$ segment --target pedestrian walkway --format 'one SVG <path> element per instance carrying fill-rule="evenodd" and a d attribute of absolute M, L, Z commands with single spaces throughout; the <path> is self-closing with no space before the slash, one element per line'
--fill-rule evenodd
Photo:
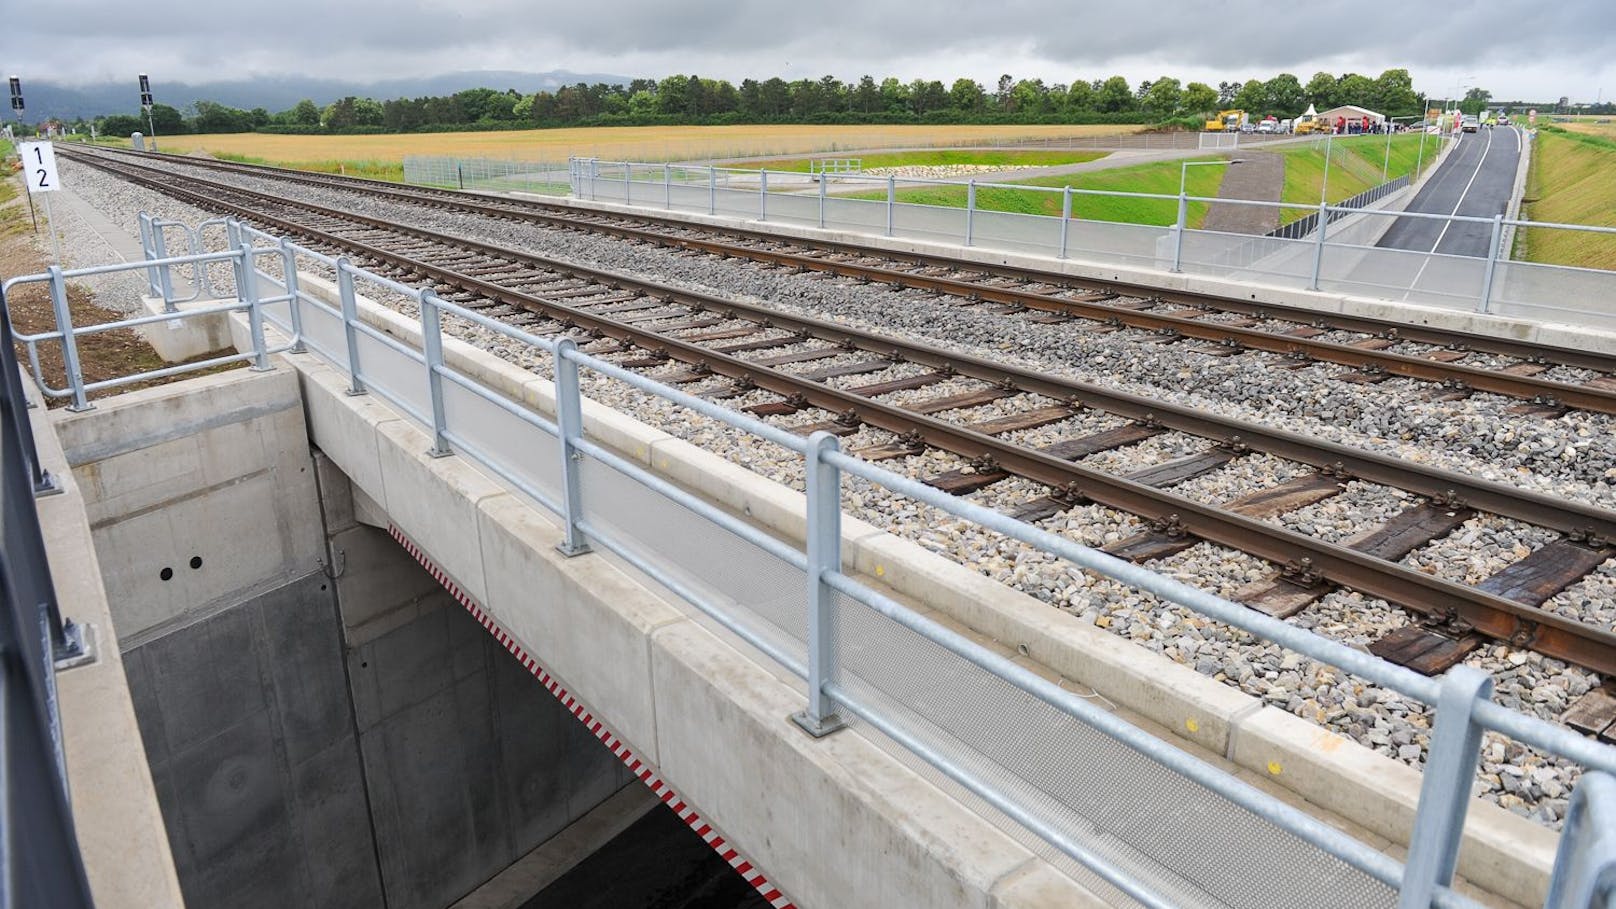
<path fill-rule="evenodd" d="M 1285 155 L 1259 152 L 1244 154 L 1239 165 L 1226 168 L 1217 198 L 1271 202 L 1280 202 L 1284 183 Z M 1213 203 L 1202 226 L 1203 230 L 1258 235 L 1267 234 L 1278 226 L 1281 209 L 1265 206 Z"/>

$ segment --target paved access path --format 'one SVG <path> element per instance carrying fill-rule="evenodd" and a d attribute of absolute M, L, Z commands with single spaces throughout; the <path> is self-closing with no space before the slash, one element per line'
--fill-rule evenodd
<path fill-rule="evenodd" d="M 1462 134 L 1455 149 L 1405 210 L 1451 217 L 1455 215 L 1489 218 L 1506 212 L 1511 201 L 1518 164 L 1525 138 L 1516 126 L 1484 128 L 1473 134 Z M 1386 232 L 1377 245 L 1383 248 L 1486 258 L 1491 237 L 1491 226 L 1487 223 L 1428 219 L 1401 218 Z"/>
<path fill-rule="evenodd" d="M 1278 202 L 1283 192 L 1285 165 L 1285 155 L 1259 152 L 1243 154 L 1240 165 L 1226 168 L 1218 193 L 1219 199 L 1229 199 Z M 1278 226 L 1281 209 L 1275 207 L 1213 203 L 1202 226 L 1205 230 L 1256 235 L 1265 234 Z"/>

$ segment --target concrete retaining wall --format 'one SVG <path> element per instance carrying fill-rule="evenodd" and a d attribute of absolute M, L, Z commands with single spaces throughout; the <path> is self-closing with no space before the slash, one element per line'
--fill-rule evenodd
<path fill-rule="evenodd" d="M 237 370 L 99 401 L 93 411 L 55 416 L 85 504 L 123 647 L 123 663 L 151 777 L 186 900 L 191 906 L 387 906 L 391 909 L 439 909 L 465 895 L 630 782 L 628 771 L 533 680 L 384 532 L 362 525 L 346 477 L 310 455 L 298 377 L 285 369 L 267 373 Z"/>
<path fill-rule="evenodd" d="M 588 558 L 567 561 L 549 551 L 558 534 L 549 518 L 457 458 L 428 459 L 425 435 L 377 400 L 344 396 L 345 378 L 309 357 L 286 357 L 302 374 L 313 436 L 369 495 L 512 633 L 653 763 L 678 769 L 681 758 L 664 752 L 672 743 L 695 748 L 664 727 L 670 690 L 656 690 L 658 643 L 685 622 L 681 612 L 644 597 L 634 583 Z M 1262 784 L 1277 784 L 1305 808 L 1322 809 L 1362 828 L 1361 837 L 1397 854 L 1407 843 L 1420 782 L 1419 772 L 1237 691 L 856 519 L 844 518 L 844 554 L 867 579 L 955 621 L 1122 706 Z M 671 480 L 789 539 L 803 538 L 803 496 L 660 431 L 585 400 L 585 425 L 589 435 Z M 1478 799 L 1472 803 L 1459 870 L 1475 885 L 1519 904 L 1541 903 L 1558 835 Z M 765 851 L 755 857 L 764 867 L 784 876 L 797 866 L 786 831 L 749 817 L 747 797 L 771 801 L 766 789 L 724 795 L 716 784 L 711 798 L 690 797 L 744 845 Z M 447 361 L 493 388 L 549 414 L 553 400 L 550 383 L 451 337 L 444 342 Z M 361 298 L 362 318 L 409 344 L 419 342 L 418 324 Z M 745 691 L 714 689 L 705 696 L 717 699 L 750 697 L 764 675 L 744 661 L 734 675 Z M 543 609 L 534 602 L 532 590 L 564 590 Z M 816 761 L 835 748 L 786 749 Z M 304 278 L 305 290 L 331 295 L 330 285 Z M 772 737 L 793 731 L 781 726 L 767 731 Z M 790 830 L 808 824 L 793 816 Z"/>

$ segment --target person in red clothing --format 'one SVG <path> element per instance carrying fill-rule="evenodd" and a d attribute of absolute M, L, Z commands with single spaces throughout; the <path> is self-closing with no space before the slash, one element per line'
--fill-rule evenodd
<path fill-rule="evenodd" d="M 1367 135 L 1370 131 L 1370 119 L 1366 114 L 1362 118 L 1362 125 L 1361 132 Z"/>
<path fill-rule="evenodd" d="M 1346 121 L 1344 116 L 1338 116 L 1335 132 L 1341 134 L 1346 132 Z"/>

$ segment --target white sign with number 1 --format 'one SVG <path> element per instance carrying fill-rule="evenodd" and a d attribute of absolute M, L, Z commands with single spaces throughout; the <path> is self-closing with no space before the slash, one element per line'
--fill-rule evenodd
<path fill-rule="evenodd" d="M 28 188 L 33 193 L 57 191 L 60 187 L 53 144 L 49 142 L 34 142 L 32 143 L 19 143 L 20 156 L 24 166 Z"/>

